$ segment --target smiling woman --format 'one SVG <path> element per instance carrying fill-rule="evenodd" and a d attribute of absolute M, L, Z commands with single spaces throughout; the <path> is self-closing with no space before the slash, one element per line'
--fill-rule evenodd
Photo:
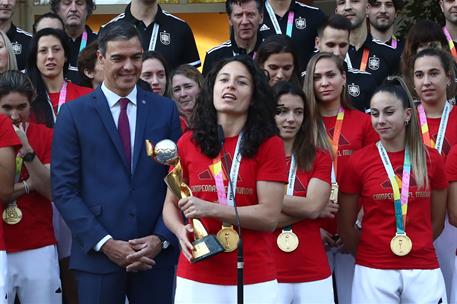
<path fill-rule="evenodd" d="M 27 72 L 37 92 L 37 96 L 32 104 L 32 113 L 31 120 L 36 122 L 45 124 L 49 127 L 53 127 L 61 105 L 78 97 L 86 94 L 92 91 L 91 89 L 78 86 L 64 79 L 64 72 L 68 67 L 68 61 L 69 51 L 64 33 L 60 30 L 49 28 L 45 28 L 36 33 L 33 38 L 27 64 Z"/>
<path fill-rule="evenodd" d="M 431 303 L 446 302 L 444 281 L 435 252 L 433 241 L 442 231 L 444 222 L 447 192 L 447 182 L 442 159 L 436 150 L 425 146 L 420 139 L 420 129 L 416 112 L 412 98 L 402 79 L 394 76 L 376 90 L 371 100 L 371 113 L 373 126 L 380 136 L 380 141 L 369 145 L 354 153 L 349 160 L 341 184 L 339 227 L 345 247 L 355 254 L 356 264 L 352 290 L 352 302 L 387 303 L 424 302 Z M 362 231 L 358 231 L 354 224 L 360 203 L 364 211 Z"/>

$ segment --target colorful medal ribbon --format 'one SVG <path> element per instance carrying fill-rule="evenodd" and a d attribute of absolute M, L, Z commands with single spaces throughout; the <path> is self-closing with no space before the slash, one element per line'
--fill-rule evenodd
<path fill-rule="evenodd" d="M 276 34 L 282 34 L 282 31 L 280 27 L 273 9 L 270 4 L 269 1 L 266 1 L 265 4 L 267 12 L 275 30 Z M 286 34 L 288 37 L 292 37 L 292 33 L 294 18 L 294 13 L 291 9 L 288 14 L 288 19 L 287 23 Z"/>
<path fill-rule="evenodd" d="M 442 29 L 444 34 L 445 34 L 446 38 L 447 39 L 450 51 L 455 61 L 457 62 L 457 51 L 453 40 L 446 26 L 445 25 Z"/>
<path fill-rule="evenodd" d="M 359 70 L 362 71 L 366 71 L 366 69 L 369 57 L 369 49 L 365 48 L 364 48 L 361 61 Z"/>
<path fill-rule="evenodd" d="M 48 95 L 48 102 L 51 108 L 53 116 L 54 124 L 56 121 L 56 117 L 59 112 L 62 105 L 66 102 L 67 92 L 67 85 L 68 85 L 67 81 L 64 81 L 60 90 L 58 103 L 57 110 L 58 111 L 54 111 L 54 108 L 50 99 Z"/>
<path fill-rule="evenodd" d="M 333 135 L 331 141 L 332 148 L 333 152 L 333 157 L 332 176 L 332 183 L 336 183 L 337 165 L 338 155 L 339 143 L 344 116 L 344 111 L 343 107 L 340 106 L 336 119 L 336 123 L 335 123 Z"/>
<path fill-rule="evenodd" d="M 387 152 L 379 140 L 376 144 L 385 169 L 389 178 L 393 190 L 394 200 L 395 215 L 396 225 L 396 234 L 405 234 L 406 219 L 408 204 L 409 187 L 410 181 L 411 168 L 410 153 L 408 147 L 405 148 L 405 153 L 404 158 L 402 178 L 401 180 L 398 179 L 394 172 L 392 165 L 388 156 Z M 400 190 L 399 182 L 401 186 L 401 195 Z"/>
<path fill-rule="evenodd" d="M 218 200 L 220 204 L 227 205 L 234 207 L 234 195 L 236 191 L 238 176 L 239 169 L 242 157 L 239 151 L 240 145 L 242 140 L 243 134 L 241 133 L 238 138 L 230 171 L 230 177 L 232 183 L 228 183 L 227 196 L 225 192 L 224 181 L 224 175 L 223 171 L 222 160 L 220 154 L 215 158 L 209 168 L 214 178 L 217 191 Z M 233 192 L 231 189 L 231 184 L 233 185 Z"/>
<path fill-rule="evenodd" d="M 395 35 L 392 35 L 391 42 L 391 46 L 393 49 L 397 49 L 398 44 L 398 40 Z"/>
<path fill-rule="evenodd" d="M 446 102 L 443 111 L 440 123 L 436 140 L 436 143 L 434 143 L 431 137 L 424 108 L 422 104 L 417 105 L 417 109 L 419 114 L 419 118 L 421 126 L 421 131 L 424 144 L 432 148 L 437 149 L 440 154 L 441 154 L 449 117 L 450 113 L 452 107 L 449 102 Z"/>
<path fill-rule="evenodd" d="M 84 31 L 82 35 L 79 51 L 80 53 L 85 48 L 87 44 L 88 36 L 87 31 Z"/>

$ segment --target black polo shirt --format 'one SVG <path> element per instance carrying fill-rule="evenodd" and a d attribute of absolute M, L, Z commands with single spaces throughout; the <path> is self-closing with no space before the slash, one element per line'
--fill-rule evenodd
<path fill-rule="evenodd" d="M 349 68 L 350 70 L 351 68 L 369 72 L 375 77 L 378 84 L 381 84 L 387 76 L 398 74 L 400 62 L 400 57 L 396 51 L 392 47 L 388 45 L 373 39 L 369 33 L 364 43 L 360 49 L 356 50 L 354 46 L 350 45 L 348 53 L 350 59 Z M 367 50 L 368 54 L 366 62 L 366 68 L 365 70 L 361 67 L 362 59 L 365 50 Z"/>
<path fill-rule="evenodd" d="M 7 37 L 8 37 L 12 44 L 13 50 L 16 57 L 17 63 L 18 68 L 20 71 L 25 70 L 27 61 L 28 55 L 31 45 L 32 34 L 23 30 L 23 29 L 17 27 L 12 23 L 10 27 L 6 33 Z"/>
<path fill-rule="evenodd" d="M 288 11 L 287 11 L 282 18 L 275 14 L 274 14 L 282 34 L 286 35 L 289 12 L 293 11 L 294 14 L 292 30 L 292 36 L 291 36 L 296 54 L 298 59 L 299 67 L 299 71 L 304 71 L 310 58 L 312 57 L 315 47 L 315 39 L 317 35 L 317 31 L 321 27 L 322 23 L 325 19 L 325 14 L 318 8 L 306 5 L 296 1 L 292 1 Z M 268 37 L 277 34 L 274 25 L 266 7 L 267 4 L 265 2 L 263 23 L 260 28 L 261 38 L 263 40 Z"/>
<path fill-rule="evenodd" d="M 173 69 L 182 64 L 188 64 L 198 68 L 201 64 L 193 33 L 191 29 L 187 23 L 181 19 L 161 9 L 159 4 L 158 9 L 153 23 L 146 27 L 144 22 L 133 17 L 130 10 L 131 4 L 128 4 L 124 12 L 113 19 L 109 22 L 124 21 L 132 23 L 139 31 L 145 53 L 149 50 L 154 50 L 162 55 L 165 59 L 169 67 Z M 155 39 L 151 38 L 155 32 Z"/>
<path fill-rule="evenodd" d="M 363 112 L 367 112 L 370 108 L 370 101 L 372 96 L 378 85 L 374 76 L 368 72 L 354 69 L 348 69 L 346 72 L 346 88 L 347 98 L 350 104 L 356 109 Z"/>
<path fill-rule="evenodd" d="M 80 51 L 82 37 L 82 33 L 77 39 L 73 40 L 71 37 L 67 36 L 67 42 L 70 50 L 69 63 L 69 67 L 66 73 L 65 77 L 74 83 L 82 86 L 86 85 L 86 86 L 91 84 L 85 84 L 78 70 L 77 62 Z M 97 39 L 97 34 L 92 31 L 88 26 L 86 26 L 87 38 L 87 42 L 86 46 Z"/>
<path fill-rule="evenodd" d="M 219 61 L 226 58 L 232 57 L 237 55 L 246 54 L 254 58 L 261 41 L 259 38 L 259 32 L 257 35 L 257 39 L 256 44 L 253 51 L 247 54 L 246 50 L 239 47 L 236 43 L 233 33 L 232 33 L 229 40 L 207 51 L 204 62 L 202 75 L 206 76 L 213 66 Z"/>

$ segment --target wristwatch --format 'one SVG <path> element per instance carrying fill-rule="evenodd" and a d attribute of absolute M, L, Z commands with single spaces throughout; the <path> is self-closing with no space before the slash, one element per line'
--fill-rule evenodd
<path fill-rule="evenodd" d="M 36 153 L 34 152 L 29 152 L 24 155 L 23 156 L 22 158 L 24 162 L 32 162 L 34 159 L 36 155 Z"/>
<path fill-rule="evenodd" d="M 170 247 L 171 243 L 162 236 L 161 235 L 157 235 L 158 239 L 159 238 L 161 242 L 161 249 L 164 250 L 165 250 Z"/>

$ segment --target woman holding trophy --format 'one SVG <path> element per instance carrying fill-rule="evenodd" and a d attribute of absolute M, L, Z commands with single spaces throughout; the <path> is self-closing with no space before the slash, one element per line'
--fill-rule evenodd
<path fill-rule="evenodd" d="M 236 303 L 237 265 L 237 210 L 244 247 L 245 272 L 244 277 L 245 303 L 275 303 L 278 290 L 275 262 L 271 246 L 272 232 L 276 227 L 281 209 L 287 175 L 283 145 L 274 121 L 275 104 L 265 76 L 247 56 L 237 56 L 220 61 L 208 75 L 202 92 L 197 102 L 192 122 L 193 130 L 184 134 L 178 142 L 180 165 L 183 179 L 193 195 L 179 199 L 170 189 L 167 194 L 163 212 L 165 224 L 178 238 L 182 251 L 178 264 L 175 303 Z M 209 235 L 216 235 L 224 252 L 200 260 L 195 256 L 202 248 L 202 243 L 193 242 L 192 233 L 196 236 L 201 235 L 201 229 L 193 219 L 198 219 Z M 209 252 L 212 246 L 208 243 L 203 246 Z M 191 219 L 194 225 L 188 224 Z"/>

